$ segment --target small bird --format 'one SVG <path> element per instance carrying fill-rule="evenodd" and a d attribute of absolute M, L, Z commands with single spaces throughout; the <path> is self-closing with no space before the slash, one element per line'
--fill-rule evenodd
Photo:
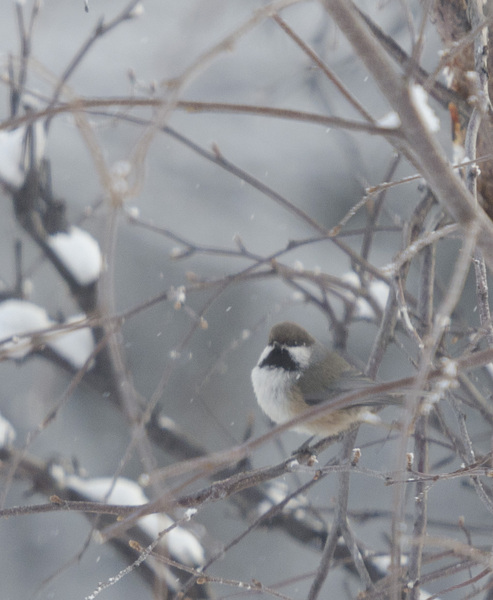
<path fill-rule="evenodd" d="M 311 407 L 325 402 L 330 406 L 330 400 L 343 394 L 369 387 L 376 384 L 352 366 L 335 351 L 330 351 L 300 326 L 291 322 L 282 322 L 271 329 L 268 342 L 251 374 L 253 387 L 259 406 L 274 423 L 281 423 L 298 416 Z M 327 412 L 313 420 L 301 423 L 292 428 L 296 431 L 313 435 L 334 436 L 362 421 L 376 423 L 380 422 L 374 411 L 385 405 L 399 403 L 397 399 L 391 396 L 385 395 L 352 402 L 346 407 Z"/>

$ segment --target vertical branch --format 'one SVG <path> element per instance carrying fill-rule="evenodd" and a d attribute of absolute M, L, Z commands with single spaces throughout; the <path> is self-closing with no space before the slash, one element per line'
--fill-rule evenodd
<path fill-rule="evenodd" d="M 417 600 L 421 597 L 419 583 L 421 575 L 423 544 L 424 538 L 426 534 L 427 520 L 427 503 L 428 499 L 427 488 L 427 483 L 419 480 L 416 484 L 416 492 L 414 502 L 415 515 L 414 519 L 413 536 L 413 544 L 411 548 L 409 559 L 408 577 L 411 584 L 410 594 L 409 596 L 410 600 Z M 420 473 L 426 473 L 428 470 L 428 444 L 427 435 L 428 415 L 422 415 L 417 419 L 414 434 L 414 441 L 415 455 L 417 459 L 417 468 Z"/>
<path fill-rule="evenodd" d="M 425 347 L 422 354 L 418 373 L 416 390 L 424 389 L 429 371 L 434 363 L 435 355 L 444 333 L 450 324 L 451 315 L 459 300 L 464 286 L 469 269 L 471 257 L 477 241 L 478 230 L 477 226 L 466 233 L 463 248 L 456 262 L 453 276 L 449 286 L 449 291 L 443 300 L 435 316 L 433 327 L 431 333 L 425 340 Z M 401 550 L 402 536 L 405 526 L 405 484 L 401 482 L 395 486 L 394 495 L 394 510 L 392 522 L 392 559 L 393 571 L 392 598 L 400 598 L 400 589 L 398 575 L 401 562 Z M 408 442 L 414 428 L 419 410 L 417 393 L 409 393 L 406 398 L 406 402 L 402 425 L 402 434 L 399 449 L 397 455 L 396 469 L 399 470 L 405 464 Z M 424 521 L 420 516 L 420 520 L 423 525 Z"/>
<path fill-rule="evenodd" d="M 468 16 L 472 30 L 479 28 L 474 39 L 474 64 L 477 77 L 477 86 L 476 103 L 467 127 L 465 142 L 465 148 L 466 156 L 473 161 L 477 156 L 477 145 L 479 129 L 484 117 L 491 106 L 488 89 L 488 28 L 486 24 L 481 29 L 480 25 L 484 23 L 483 6 L 482 0 L 468 0 Z M 475 272 L 477 301 L 481 326 L 487 333 L 488 344 L 493 346 L 493 336 L 485 262 L 480 250 L 476 248 L 473 263 Z M 475 163 L 470 163 L 466 170 L 466 185 L 477 202 L 477 178 L 479 174 L 479 169 Z"/>
<path fill-rule="evenodd" d="M 349 495 L 350 469 L 346 469 L 339 473 L 339 493 L 337 501 L 337 507 L 331 529 L 326 541 L 316 574 L 311 586 L 308 596 L 308 600 L 316 600 L 329 573 L 331 562 L 337 545 L 337 541 L 341 533 L 348 532 L 347 519 L 347 510 Z M 340 462 L 348 464 L 356 438 L 358 429 L 349 432 L 345 435 L 340 455 Z M 372 585 L 371 579 L 362 560 L 360 562 L 356 556 L 355 565 L 367 588 Z M 352 536 L 344 536 L 349 549 L 354 557 L 354 546 Z M 360 552 L 356 549 L 357 556 Z"/>
<path fill-rule="evenodd" d="M 373 204 L 371 210 L 368 208 L 368 218 L 362 242 L 361 254 L 364 259 L 368 260 L 371 247 L 375 232 L 375 228 L 379 219 L 386 196 L 386 189 L 382 189 L 377 193 L 375 198 L 373 198 Z M 387 172 L 385 173 L 383 181 L 386 182 L 390 181 L 394 175 L 402 159 L 401 155 L 395 154 L 390 162 Z"/>
<path fill-rule="evenodd" d="M 423 542 L 426 534 L 428 501 L 427 483 L 419 480 L 416 484 L 416 491 L 414 503 L 414 511 L 413 544 L 410 552 L 408 573 L 409 579 L 413 584 L 410 591 L 410 600 L 418 600 L 420 596 L 420 585 L 423 549 Z M 420 335 L 422 339 L 428 336 L 432 328 L 435 266 L 435 245 L 425 247 L 423 255 L 418 302 L 418 312 L 421 322 Z M 428 473 L 428 442 L 427 437 L 428 415 L 422 414 L 416 421 L 414 440 L 414 451 L 417 462 L 417 470 L 421 473 Z"/>
<path fill-rule="evenodd" d="M 388 344 L 394 332 L 395 325 L 397 320 L 397 312 L 398 306 L 396 294 L 393 288 L 389 295 L 383 317 L 376 337 L 374 342 L 366 370 L 367 375 L 373 379 L 376 377 L 379 365 L 382 359 Z M 403 240 L 402 244 L 404 249 L 410 246 L 416 239 L 422 229 L 422 225 L 425 218 L 434 202 L 434 197 L 428 189 L 425 196 L 417 206 L 403 236 Z M 401 280 L 405 281 L 410 267 L 410 262 L 408 261 L 400 267 L 400 276 Z"/>
<path fill-rule="evenodd" d="M 425 36 L 424 35 L 425 30 L 428 20 L 431 7 L 431 2 L 426 2 L 422 4 L 423 12 L 420 23 L 419 32 L 416 39 L 413 42 L 412 56 L 407 69 L 410 76 L 414 79 L 414 71 L 419 64 L 419 60 L 421 56 L 423 49 Z"/>

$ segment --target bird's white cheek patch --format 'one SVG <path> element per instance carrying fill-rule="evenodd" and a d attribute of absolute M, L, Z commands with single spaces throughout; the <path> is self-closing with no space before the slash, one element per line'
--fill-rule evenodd
<path fill-rule="evenodd" d="M 305 346 L 299 346 L 295 347 L 291 347 L 289 350 L 294 361 L 298 363 L 299 367 L 302 369 L 306 369 L 309 365 L 312 352 L 312 348 Z"/>

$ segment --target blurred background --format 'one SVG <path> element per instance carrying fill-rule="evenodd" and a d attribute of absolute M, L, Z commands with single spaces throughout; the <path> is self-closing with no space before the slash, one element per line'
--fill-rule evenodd
<path fill-rule="evenodd" d="M 330 346 L 332 335 L 326 313 L 281 277 L 256 277 L 188 293 L 181 309 L 164 300 L 132 315 L 121 328 L 123 353 L 133 385 L 146 402 L 152 397 L 164 373 L 168 373 L 158 406 L 207 451 L 223 450 L 242 441 L 253 419 L 253 436 L 271 427 L 256 405 L 249 374 L 265 344 L 270 326 L 282 320 L 295 320 Z M 111 254 L 116 314 L 132 309 L 163 293 L 198 280 L 211 281 L 239 273 L 255 261 L 237 254 L 240 244 L 253 256 L 266 257 L 286 248 L 291 241 L 308 239 L 318 234 L 311 225 L 236 175 L 166 133 L 158 130 L 148 147 L 140 187 L 126 198 L 118 222 L 115 252 Z M 165 124 L 213 156 L 219 155 L 284 197 L 327 230 L 335 226 L 364 195 L 366 188 L 384 182 L 396 154 L 382 137 L 298 121 L 242 113 L 186 111 L 177 106 Z M 174 91 L 169 84 L 213 47 L 253 18 L 268 2 L 148 0 L 139 17 L 123 21 L 94 44 L 71 75 L 61 98 L 168 98 Z M 228 48 L 203 63 L 178 94 L 180 100 L 235 103 L 291 109 L 356 120 L 361 118 L 322 73 L 273 20 L 265 17 L 242 33 Z M 65 568 L 67 562 L 81 551 L 91 528 L 81 515 L 58 513 L 0 520 L 2 599 L 84 598 L 128 563 L 109 546 L 91 542 L 81 558 Z M 144 468 L 135 452 L 121 464 L 131 438 L 125 419 L 103 395 L 79 385 L 53 420 L 26 449 L 46 461 L 77 463 L 77 468 L 91 477 L 110 477 L 121 468 L 124 476 L 137 480 Z M 92 234 L 106 253 L 110 218 L 109 201 L 90 149 L 69 111 L 53 118 L 46 143 L 54 193 L 66 202 L 68 220 Z M 128 3 L 118 0 L 90 0 L 86 13 L 83 1 L 52 0 L 41 5 L 33 30 L 27 87 L 43 101 L 101 19 L 110 22 Z M 300 579 L 280 590 L 291 598 L 305 597 L 320 555 L 280 532 L 257 529 L 215 563 L 210 572 L 222 577 L 271 584 L 301 574 Z M 16 427 L 16 445 L 21 449 L 65 391 L 72 377 L 43 357 L 31 357 L 21 363 L 0 361 L 0 413 Z M 383 118 L 390 108 L 319 2 L 301 2 L 282 11 L 282 17 L 335 72 L 375 119 Z M 58 273 L 16 221 L 8 193 L 4 194 L 0 236 L 0 277 L 6 290 L 15 281 L 14 241 L 22 240 L 23 272 L 30 285 L 29 300 L 45 308 L 51 318 L 63 320 L 80 312 Z M 152 121 L 156 109 L 115 107 L 85 113 L 109 170 L 122 161 L 135 165 L 135 150 L 147 129 L 127 116 Z M 388 190 L 382 221 L 390 230 L 376 235 L 369 259 L 378 269 L 389 263 L 401 248 L 401 228 L 417 204 L 419 180 Z M 289 267 L 340 277 L 352 269 L 349 257 L 328 238 L 283 253 L 279 260 Z M 468 488 L 455 483 L 452 494 L 430 487 L 430 519 L 452 515 L 444 530 L 462 515 L 473 529 L 492 520 Z M 191 528 L 215 552 L 245 529 L 246 523 L 224 502 L 202 508 Z M 420 2 L 369 2 L 356 3 L 408 52 L 411 42 L 408 18 L 420 22 Z M 0 47 L 4 85 L 0 97 L 3 120 L 9 117 L 8 59 L 21 53 L 17 9 L 28 21 L 33 2 L 4 1 L 0 23 Z M 384 471 L 394 468 L 392 433 L 363 425 L 358 438 L 366 466 Z M 379 478 L 352 477 L 351 511 L 392 510 L 392 494 Z M 364 366 L 379 324 L 361 319 L 350 324 L 347 353 Z M 404 341 L 385 356 L 378 374 L 383 380 L 411 375 L 412 343 Z M 275 464 L 306 440 L 296 433 L 284 433 L 278 442 L 265 445 L 251 457 L 253 466 Z M 106 599 L 152 598 L 152 591 L 133 573 L 101 594 Z M 327 519 L 338 491 L 335 475 L 311 490 L 308 501 Z M 357 523 L 359 539 L 386 551 L 386 521 L 371 519 Z M 4 491 L 5 506 L 47 502 L 39 493 L 32 496 L 26 482 L 13 480 Z M 330 597 L 355 597 L 358 589 L 345 571 L 337 570 L 329 576 Z M 429 23 L 421 65 L 432 71 L 438 63 L 439 40 Z M 438 137 L 450 155 L 448 114 L 431 102 L 442 123 Z M 452 252 L 439 250 L 440 272 L 446 281 L 452 267 Z M 346 229 L 358 231 L 366 226 L 365 210 L 352 217 Z M 403 159 L 390 179 L 397 180 L 415 172 Z M 182 259 L 173 258 L 188 248 L 176 238 L 195 244 L 198 251 Z M 343 241 L 359 252 L 361 236 L 348 235 Z M 170 464 L 172 458 L 156 451 L 156 467 Z M 467 321 L 472 296 L 464 296 L 464 315 Z M 383 418 L 390 424 L 399 414 L 388 409 Z M 437 445 L 433 459 L 438 462 L 447 452 Z M 297 484 L 295 475 L 282 481 L 290 490 Z M 343 303 L 334 299 L 335 314 L 343 316 Z M 218 586 L 217 598 L 236 592 Z M 200 315 L 208 322 L 207 330 L 196 326 Z M 489 436 L 484 434 L 484 452 L 488 451 Z M 477 420 L 478 441 L 482 434 L 479 416 Z M 417 272 L 411 271 L 410 282 L 416 282 Z"/>

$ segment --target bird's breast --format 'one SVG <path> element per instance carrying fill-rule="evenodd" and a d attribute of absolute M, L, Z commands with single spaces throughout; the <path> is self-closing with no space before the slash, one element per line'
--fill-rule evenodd
<path fill-rule="evenodd" d="M 296 381 L 300 374 L 292 371 L 290 372 L 280 369 L 271 369 L 261 368 L 257 366 L 252 370 L 252 383 L 257 399 L 259 405 L 269 418 L 276 423 L 285 421 L 293 417 L 297 412 L 295 406 L 296 404 L 295 397 L 300 394 Z"/>

